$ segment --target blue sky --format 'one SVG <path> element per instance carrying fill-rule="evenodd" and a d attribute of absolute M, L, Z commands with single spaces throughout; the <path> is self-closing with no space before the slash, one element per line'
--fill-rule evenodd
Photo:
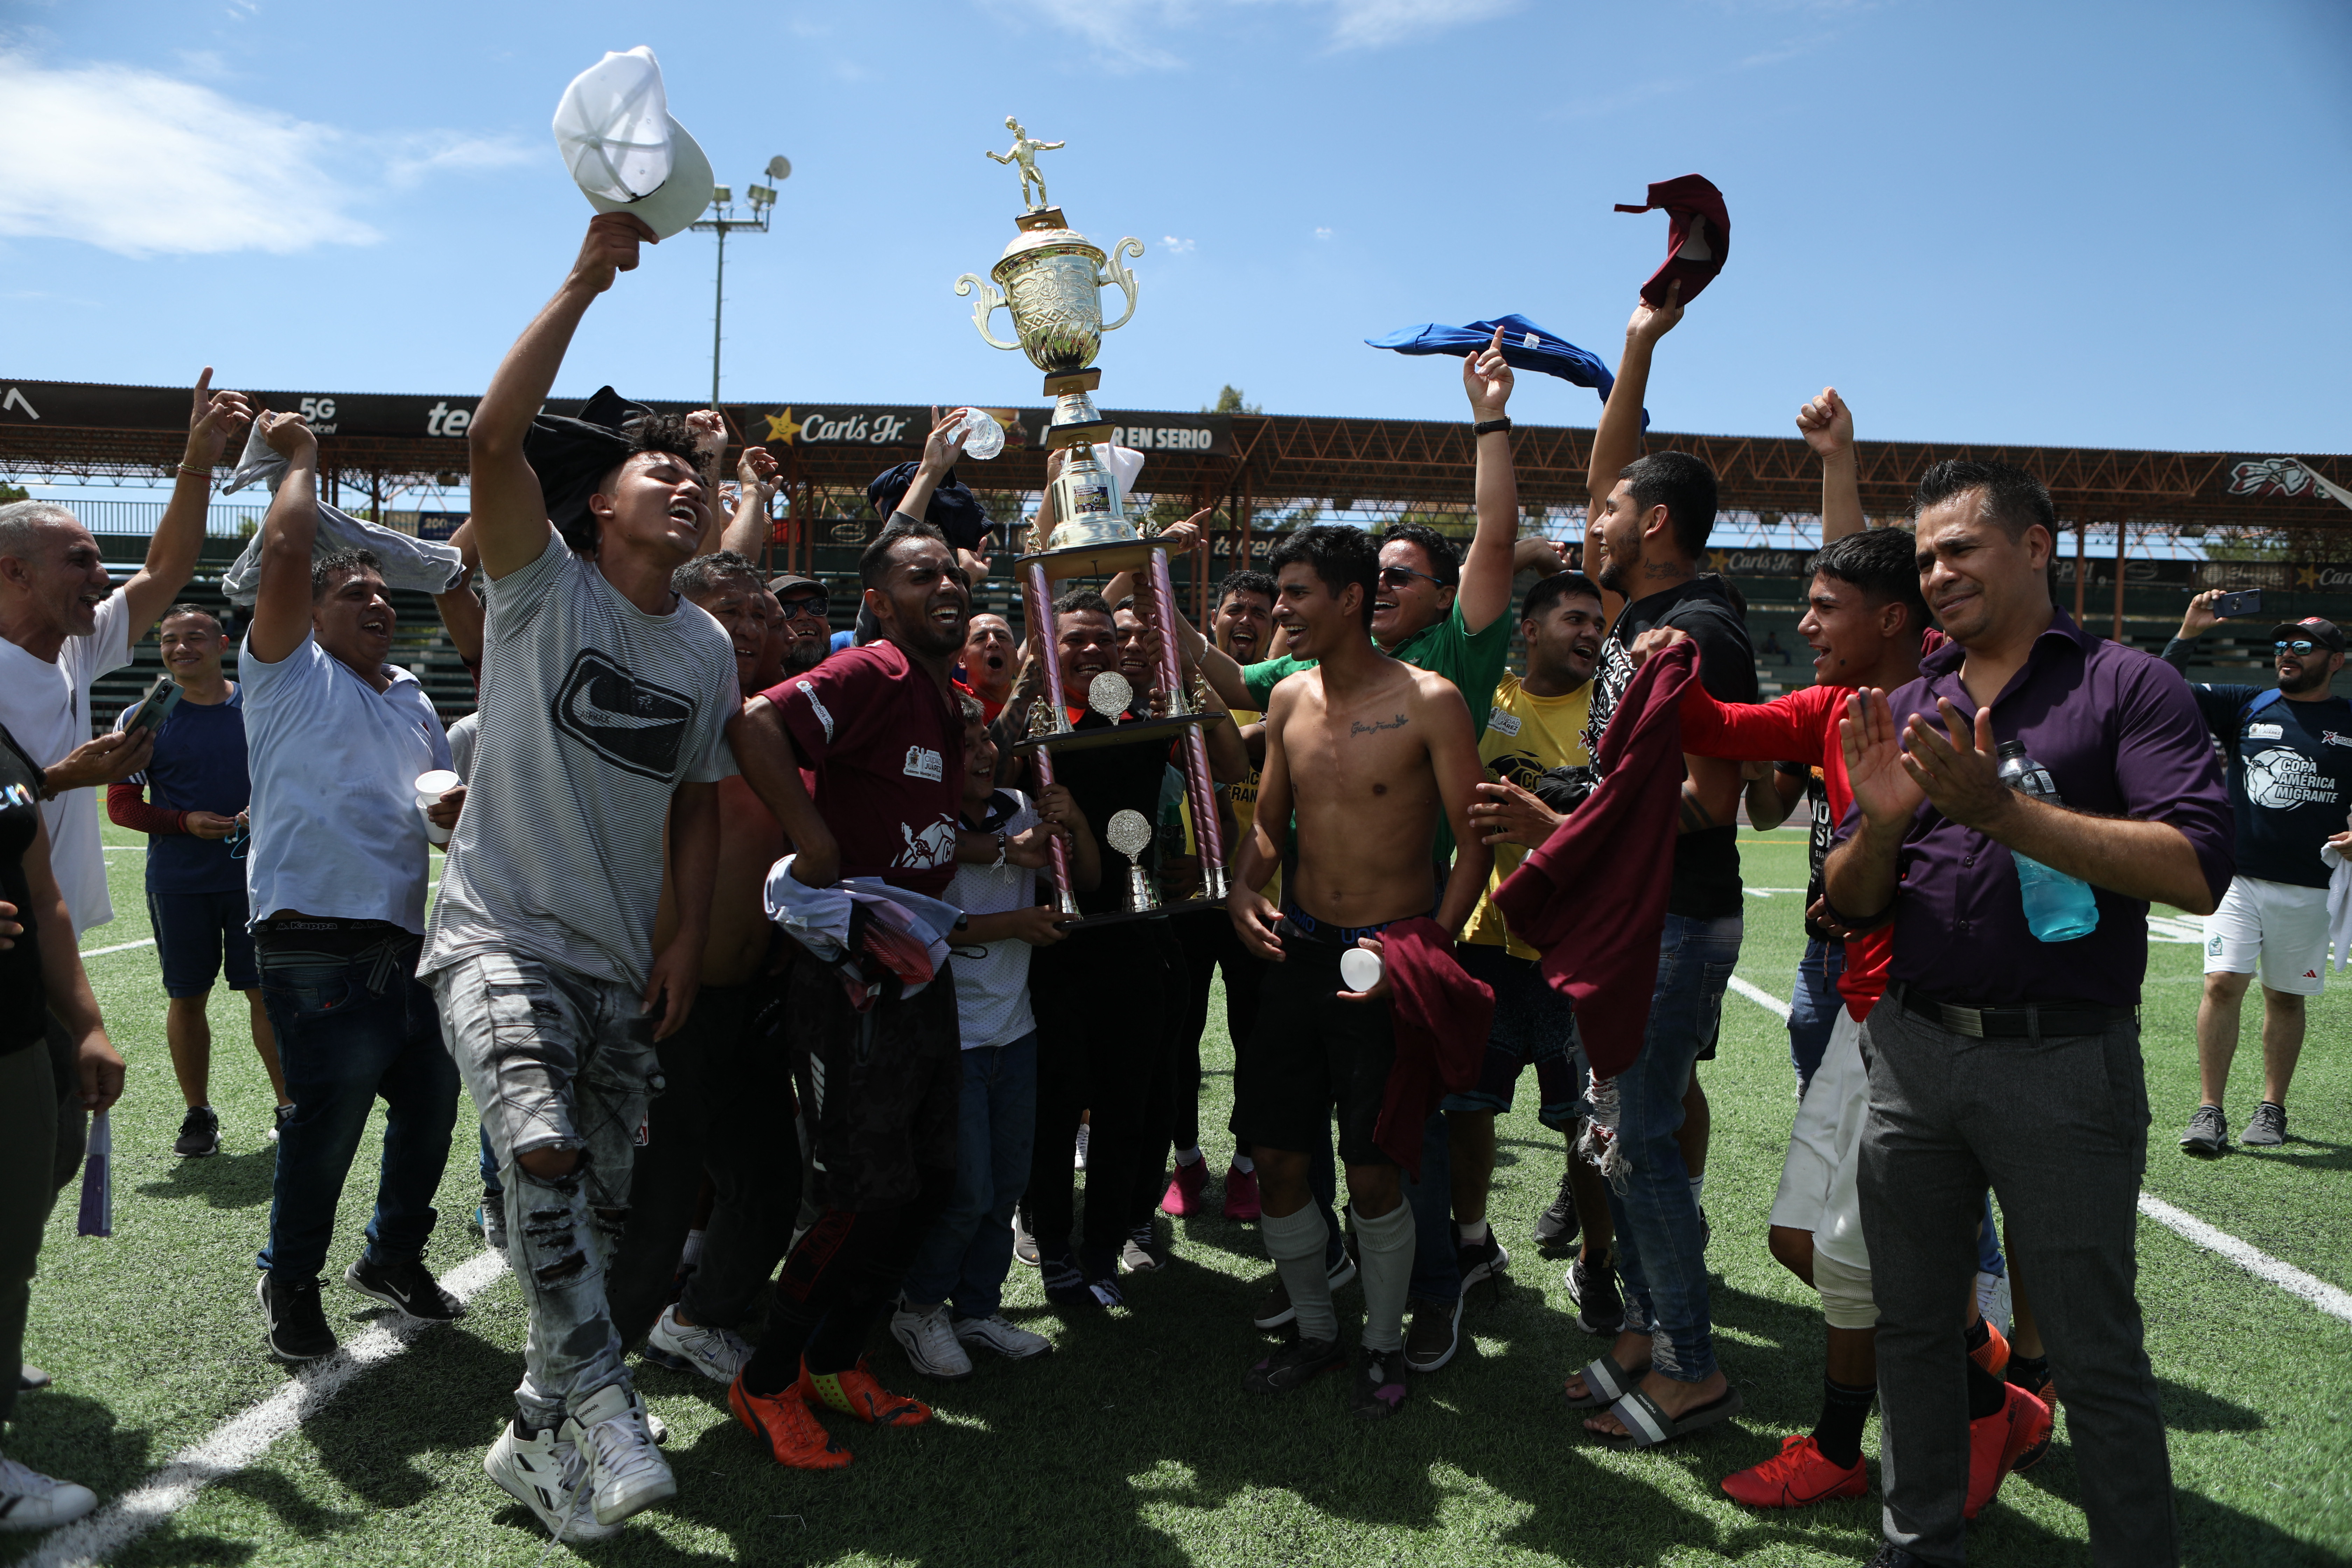
<path fill-rule="evenodd" d="M 0 376 L 171 384 L 212 362 L 225 385 L 471 393 L 562 273 L 589 212 L 558 162 L 548 122 L 565 81 L 606 51 L 648 43 L 663 61 L 672 109 L 739 187 L 779 151 L 793 161 L 773 233 L 729 247 L 728 396 L 790 403 L 1038 402 L 1035 371 L 979 342 L 951 281 L 997 257 L 1019 205 L 1013 175 L 983 159 L 1008 112 L 1069 147 L 1042 159 L 1056 202 L 1097 242 L 1143 237 L 1140 310 L 1103 352 L 1105 406 L 1196 408 L 1231 381 L 1272 412 L 1456 417 L 1464 409 L 1453 365 L 1373 352 L 1360 340 L 1409 322 L 1522 312 L 1614 361 L 1633 294 L 1664 251 L 1665 217 L 1612 214 L 1654 180 L 1700 171 L 1726 191 L 1734 226 L 1730 264 L 1662 350 L 1649 404 L 1661 428 L 1778 435 L 1822 384 L 1838 384 L 1870 437 L 2308 453 L 2352 447 L 2352 312 L 2344 287 L 2352 244 L 2352 8 L 2318 0 L 2215 5 L 1674 0 L 1632 7 L 1543 0 L 981 0 L 932 4 L 294 5 L 280 0 L 79 5 L 12 0 L 0 19 Z M 709 386 L 712 241 L 677 236 L 594 308 L 558 390 L 691 398 Z M 1527 422 L 1591 424 L 1600 406 L 1590 391 L 1527 376 L 1513 412 Z"/>

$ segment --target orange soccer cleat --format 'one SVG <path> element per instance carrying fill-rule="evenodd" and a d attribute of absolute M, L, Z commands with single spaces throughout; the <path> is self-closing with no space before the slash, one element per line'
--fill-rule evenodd
<path fill-rule="evenodd" d="M 911 1426 L 929 1421 L 932 1412 L 923 1402 L 888 1393 L 870 1373 L 863 1357 L 854 1369 L 834 1373 L 814 1374 L 804 1359 L 793 1390 L 808 1406 L 845 1413 L 870 1425 Z"/>
<path fill-rule="evenodd" d="M 1785 1438 L 1779 1455 L 1748 1469 L 1727 1477 L 1720 1483 L 1724 1492 L 1735 1501 L 1758 1508 L 1795 1508 L 1832 1500 L 1864 1496 L 1869 1489 L 1865 1467 L 1859 1457 L 1851 1468 L 1840 1468 L 1823 1455 L 1810 1434 L 1797 1434 Z"/>
<path fill-rule="evenodd" d="M 763 1438 L 778 1463 L 792 1468 L 814 1470 L 836 1469 L 850 1464 L 853 1457 L 814 1417 L 795 1384 L 772 1396 L 750 1394 L 739 1373 L 729 1387 L 729 1406 L 738 1421 Z"/>
<path fill-rule="evenodd" d="M 1983 1320 L 1987 1336 L 1985 1343 L 1969 1352 L 1969 1356 L 1983 1371 L 1995 1379 L 2003 1379 L 2011 1355 L 2011 1345 L 2002 1331 L 1989 1320 Z"/>
<path fill-rule="evenodd" d="M 1972 1520 L 1992 1501 L 2007 1475 L 2031 1468 L 2042 1458 L 2049 1447 L 2053 1422 L 2047 1406 L 2022 1388 L 2007 1384 L 2004 1410 L 1971 1423 L 1969 1472 L 1963 1517 Z"/>

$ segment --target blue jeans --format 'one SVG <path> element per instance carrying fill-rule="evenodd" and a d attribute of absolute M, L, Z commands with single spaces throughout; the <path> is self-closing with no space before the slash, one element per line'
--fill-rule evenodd
<path fill-rule="evenodd" d="M 1717 1370 L 1711 1340 L 1709 1293 L 1701 1221 L 1675 1135 L 1684 1120 L 1683 1102 L 1698 1054 L 1718 1033 L 1722 997 L 1738 957 L 1744 924 L 1738 915 L 1708 920 L 1666 915 L 1658 971 L 1642 1052 L 1613 1081 L 1619 1101 L 1617 1140 L 1628 1169 L 1623 1192 L 1610 1184 L 1609 1196 L 1625 1293 L 1628 1326 L 1651 1328 L 1654 1370 L 1678 1382 L 1702 1382 Z"/>
<path fill-rule="evenodd" d="M 962 1049 L 954 1182 L 947 1208 L 929 1227 L 906 1274 L 903 1289 L 908 1301 L 923 1307 L 951 1300 L 956 1319 L 985 1319 L 997 1313 L 1013 1257 L 1012 1219 L 1028 1182 L 1036 1118 L 1036 1036 L 1034 1030 L 1004 1046 Z"/>
<path fill-rule="evenodd" d="M 436 1216 L 432 1203 L 446 1166 L 457 1105 L 458 1074 L 443 1046 L 433 997 L 414 977 L 423 938 L 404 933 L 352 954 L 323 951 L 302 936 L 262 934 L 257 945 L 263 1000 L 276 1035 L 294 1115 L 282 1130 L 277 1154 L 268 1240 L 256 1262 L 283 1284 L 317 1279 L 327 1260 L 343 1185 L 378 1097 L 387 1107 L 376 1207 L 366 1230 L 368 1260 L 382 1264 L 421 1258 Z"/>
<path fill-rule="evenodd" d="M 1801 1096 L 1820 1065 L 1843 1001 L 1836 987 L 1846 964 L 1843 941 L 1810 939 L 1799 967 L 1788 1025 L 1791 1060 Z"/>

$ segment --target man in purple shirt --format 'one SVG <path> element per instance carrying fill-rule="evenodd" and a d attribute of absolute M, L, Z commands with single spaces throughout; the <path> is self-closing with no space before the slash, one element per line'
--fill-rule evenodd
<path fill-rule="evenodd" d="M 2179 1561 L 2165 1435 L 2136 1298 L 2136 1207 L 2149 1123 L 2137 1016 L 2151 899 L 2201 915 L 2215 908 L 2233 872 L 2233 820 L 2211 744 L 2187 685 L 2152 656 L 2086 635 L 2053 605 L 2047 577 L 2056 524 L 2047 490 L 2027 474 L 1992 463 L 1941 462 L 1924 475 L 1914 504 L 1923 593 L 1952 642 L 1922 660 L 1920 679 L 1892 694 L 1865 690 L 1851 700 L 1843 741 L 1855 798 L 1826 866 L 1827 899 L 1843 922 L 1895 924 L 1889 993 L 1864 1027 L 1871 1094 L 1857 1184 L 1878 1295 L 1885 1546 L 1875 1565 L 1958 1564 L 1965 1524 L 2020 1455 L 2001 1432 L 2047 1422 L 2009 1395 L 2006 1408 L 1976 1409 L 1956 1334 L 1973 1275 L 1986 1183 L 2000 1194 L 2011 1253 L 2066 1394 L 2095 1563 L 2153 1568 Z M 2090 935 L 2045 944 L 2026 925 L 2014 856 L 2027 857 L 2093 885 L 2099 919 Z M 2063 805 L 2034 800 L 2000 784 L 1997 746 L 2011 740 L 2051 773 Z"/>

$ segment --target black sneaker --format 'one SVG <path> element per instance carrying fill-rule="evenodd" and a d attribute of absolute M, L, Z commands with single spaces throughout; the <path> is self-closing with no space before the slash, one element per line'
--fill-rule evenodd
<path fill-rule="evenodd" d="M 1271 1279 L 1269 1292 L 1253 1316 L 1253 1325 L 1261 1330 L 1273 1330 L 1292 1322 L 1297 1315 L 1278 1270 Z M 1355 1279 L 1359 1271 L 1356 1258 L 1343 1247 L 1337 1261 L 1329 1264 L 1328 1273 L 1328 1287 L 1334 1293 Z"/>
<path fill-rule="evenodd" d="M 2230 1138 L 2221 1109 L 2211 1105 L 2200 1105 L 2195 1112 L 2179 1142 L 2183 1150 L 2192 1154 L 2210 1157 L 2220 1155 L 2225 1152 Z"/>
<path fill-rule="evenodd" d="M 1539 1215 L 1534 1228 L 1534 1238 L 1539 1249 L 1549 1252 L 1564 1249 L 1577 1240 L 1580 1228 L 1573 1205 L 1569 1176 L 1564 1170 L 1556 1199 Z"/>
<path fill-rule="evenodd" d="M 1622 1331 L 1625 1314 L 1622 1299 L 1612 1266 L 1604 1258 L 1598 1266 L 1591 1266 L 1580 1256 L 1565 1270 L 1564 1280 L 1574 1310 L 1575 1321 L 1583 1331 L 1598 1336 L 1613 1336 Z"/>
<path fill-rule="evenodd" d="M 1136 1227 L 1122 1246 L 1119 1262 L 1130 1273 L 1154 1272 L 1163 1268 L 1170 1258 L 1167 1245 L 1160 1238 L 1153 1222 L 1147 1220 Z"/>
<path fill-rule="evenodd" d="M 1244 1376 L 1244 1387 L 1250 1392 L 1262 1394 L 1291 1392 L 1324 1372 L 1343 1369 L 1348 1365 L 1348 1355 L 1336 1340 L 1318 1341 L 1296 1339 L 1253 1366 Z"/>
<path fill-rule="evenodd" d="M 321 1359 L 333 1353 L 339 1346 L 323 1316 L 319 1282 L 315 1279 L 297 1284 L 280 1283 L 265 1272 L 257 1283 L 257 1296 L 265 1315 L 270 1358 L 290 1365 Z"/>
<path fill-rule="evenodd" d="M 415 1259 L 381 1265 L 372 1263 L 363 1256 L 348 1268 L 343 1281 L 355 1291 L 392 1306 L 412 1320 L 428 1322 L 449 1322 L 465 1315 L 465 1306 L 442 1289 L 422 1261 Z"/>
<path fill-rule="evenodd" d="M 294 1118 L 297 1110 L 295 1104 L 289 1103 L 275 1107 L 272 1124 L 266 1135 L 268 1141 L 273 1142 L 280 1142 L 284 1132 Z"/>
<path fill-rule="evenodd" d="M 1041 1258 L 1044 1291 L 1050 1302 L 1062 1307 L 1094 1307 L 1101 1305 L 1073 1254 L 1066 1251 L 1058 1255 L 1047 1255 Z"/>
<path fill-rule="evenodd" d="M 1416 1297 L 1408 1301 L 1408 1322 L 1402 1355 L 1404 1367 L 1415 1373 L 1433 1373 L 1446 1364 L 1457 1352 L 1463 1300 L 1458 1294 L 1450 1300 Z"/>
<path fill-rule="evenodd" d="M 210 1105 L 200 1105 L 187 1110 L 173 1146 L 173 1152 L 178 1156 L 190 1158 L 208 1156 L 219 1152 L 218 1116 Z"/>
<path fill-rule="evenodd" d="M 1476 1243 L 1460 1243 L 1457 1255 L 1462 1293 L 1465 1295 L 1477 1284 L 1494 1279 L 1507 1268 L 1510 1255 L 1489 1228 L 1486 1237 Z"/>
<path fill-rule="evenodd" d="M 1927 1561 L 1907 1551 L 1889 1543 L 1882 1545 L 1864 1568 L 1932 1568 Z"/>
<path fill-rule="evenodd" d="M 1351 1413 L 1367 1419 L 1384 1419 L 1398 1412 L 1409 1393 L 1402 1371 L 1402 1354 L 1398 1352 L 1373 1352 L 1368 1349 L 1359 1365 L 1349 1404 Z"/>
<path fill-rule="evenodd" d="M 2240 1136 L 2240 1142 L 2247 1146 L 2266 1147 L 2282 1146 L 2285 1141 L 2286 1116 L 2283 1107 L 2265 1100 L 2260 1102 L 2250 1121 Z"/>

